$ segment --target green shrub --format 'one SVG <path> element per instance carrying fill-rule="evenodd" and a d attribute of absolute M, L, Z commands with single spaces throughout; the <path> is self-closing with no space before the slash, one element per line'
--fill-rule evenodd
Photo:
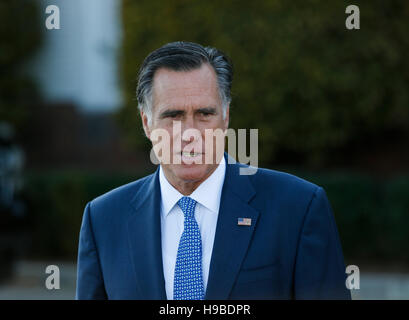
<path fill-rule="evenodd" d="M 381 209 L 384 217 L 383 221 L 383 228 L 378 230 L 378 237 L 383 240 L 383 234 L 385 233 L 390 236 L 378 243 L 382 250 L 388 258 L 409 261 L 409 200 L 409 177 L 402 177 L 385 184 L 385 190 L 384 205 Z"/>
<path fill-rule="evenodd" d="M 34 256 L 49 257 L 58 257 L 75 259 L 77 253 L 78 239 L 80 227 L 82 219 L 83 211 L 87 202 L 100 195 L 116 187 L 136 179 L 137 178 L 125 175 L 94 174 L 79 172 L 67 172 L 54 172 L 50 173 L 46 172 L 33 174 L 28 175 L 26 181 L 26 192 L 28 200 L 30 220 L 33 240 L 30 251 L 30 255 Z"/>

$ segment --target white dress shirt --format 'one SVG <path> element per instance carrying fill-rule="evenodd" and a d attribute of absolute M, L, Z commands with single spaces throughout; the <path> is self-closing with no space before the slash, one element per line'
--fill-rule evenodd
<path fill-rule="evenodd" d="M 221 194 L 224 181 L 226 166 L 224 156 L 216 169 L 205 181 L 201 183 L 193 193 L 189 196 L 197 202 L 195 209 L 195 218 L 198 224 L 200 230 L 202 243 L 202 265 L 204 289 L 206 291 L 212 252 L 219 210 Z M 184 196 L 170 184 L 164 174 L 161 165 L 160 167 L 159 177 L 161 193 L 161 226 L 163 266 L 167 299 L 173 300 L 174 273 L 179 243 L 184 227 L 184 214 L 176 202 Z"/>

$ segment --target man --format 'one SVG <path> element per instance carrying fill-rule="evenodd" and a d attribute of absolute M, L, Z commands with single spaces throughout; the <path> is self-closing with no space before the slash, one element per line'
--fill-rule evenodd
<path fill-rule="evenodd" d="M 157 132 L 168 134 L 170 138 L 165 144 L 170 152 L 166 157 L 166 149 L 155 153 L 161 163 L 153 174 L 113 190 L 89 202 L 85 209 L 80 235 L 78 259 L 77 299 L 350 299 L 350 294 L 345 285 L 345 269 L 339 237 L 330 205 L 322 188 L 289 174 L 260 168 L 252 175 L 242 175 L 240 169 L 248 166 L 232 162 L 229 154 L 218 151 L 225 148 L 205 138 L 205 130 L 224 131 L 228 128 L 232 67 L 227 58 L 216 49 L 186 42 L 175 42 L 166 45 L 151 53 L 145 60 L 139 71 L 138 102 L 144 130 L 154 147 L 158 145 Z"/>

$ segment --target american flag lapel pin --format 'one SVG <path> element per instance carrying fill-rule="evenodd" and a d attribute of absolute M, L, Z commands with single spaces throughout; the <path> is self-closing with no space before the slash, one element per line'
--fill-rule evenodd
<path fill-rule="evenodd" d="M 251 226 L 251 218 L 238 218 L 238 225 L 247 226 Z"/>

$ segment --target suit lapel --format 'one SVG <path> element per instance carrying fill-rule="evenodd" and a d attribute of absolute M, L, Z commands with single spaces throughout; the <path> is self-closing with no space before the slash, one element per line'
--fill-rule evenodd
<path fill-rule="evenodd" d="M 239 176 L 239 164 L 226 164 L 226 170 L 225 181 L 223 186 L 221 200 L 212 255 L 205 299 L 210 300 L 214 300 L 227 299 L 233 286 L 251 239 L 259 214 L 255 209 L 251 207 L 248 203 L 255 193 L 254 188 L 246 175 Z M 239 217 L 247 218 L 251 218 L 251 226 L 239 226 L 237 223 Z M 229 157 L 227 153 L 224 154 Z"/>
<path fill-rule="evenodd" d="M 137 284 L 143 299 L 152 300 L 166 300 L 165 281 L 164 282 L 162 255 L 160 217 L 160 202 L 161 198 L 160 194 L 159 177 L 158 178 L 159 166 L 155 173 L 147 178 L 144 184 L 139 189 L 137 193 L 131 202 L 133 209 L 131 214 L 128 219 L 128 236 L 133 265 L 136 273 Z"/>

